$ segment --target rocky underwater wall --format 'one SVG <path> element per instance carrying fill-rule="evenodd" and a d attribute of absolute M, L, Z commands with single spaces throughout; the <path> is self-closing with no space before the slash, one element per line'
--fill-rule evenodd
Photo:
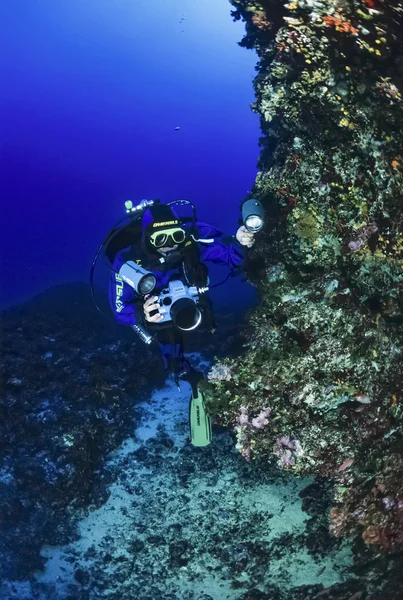
<path fill-rule="evenodd" d="M 281 468 L 299 475 L 313 474 L 325 477 L 335 485 L 329 526 L 334 535 L 362 539 L 367 552 L 399 553 L 403 551 L 403 371 L 402 362 L 403 340 L 403 47 L 403 3 L 398 0 L 310 0 L 249 2 L 245 0 L 232 0 L 234 18 L 246 21 L 246 35 L 239 45 L 256 50 L 259 58 L 254 86 L 257 99 L 251 107 L 260 115 L 262 134 L 259 170 L 252 193 L 265 205 L 267 222 L 247 260 L 248 279 L 257 287 L 262 301 L 250 317 L 249 340 L 242 355 L 216 364 L 210 374 L 206 392 L 209 406 L 217 421 L 235 430 L 238 449 L 247 460 L 275 460 Z"/>

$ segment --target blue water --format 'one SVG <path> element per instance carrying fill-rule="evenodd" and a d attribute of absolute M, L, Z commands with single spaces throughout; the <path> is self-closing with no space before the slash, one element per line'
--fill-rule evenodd
<path fill-rule="evenodd" d="M 51 286 L 77 280 L 87 281 L 93 254 L 107 231 L 124 213 L 124 200 L 160 197 L 163 202 L 186 197 L 197 205 L 199 219 L 210 222 L 232 235 L 238 226 L 239 203 L 253 184 L 257 169 L 259 122 L 248 106 L 254 100 L 252 82 L 257 55 L 236 45 L 243 35 L 244 24 L 232 21 L 228 0 L 62 0 L 14 0 L 1 3 L 0 172 L 2 208 L 0 244 L 1 270 L 0 308 L 18 303 Z M 252 288 L 233 283 L 224 293 L 240 299 L 250 297 Z"/>

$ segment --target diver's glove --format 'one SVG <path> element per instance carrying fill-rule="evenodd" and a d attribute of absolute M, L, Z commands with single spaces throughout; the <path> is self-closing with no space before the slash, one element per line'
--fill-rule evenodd
<path fill-rule="evenodd" d="M 145 301 L 143 305 L 144 316 L 145 320 L 149 323 L 157 323 L 163 320 L 163 315 L 161 314 L 165 309 L 160 307 L 158 300 L 158 296 L 148 295 L 144 297 Z"/>
<path fill-rule="evenodd" d="M 239 227 L 236 233 L 236 240 L 243 246 L 250 248 L 254 245 L 255 241 L 254 233 L 250 231 L 243 225 Z"/>

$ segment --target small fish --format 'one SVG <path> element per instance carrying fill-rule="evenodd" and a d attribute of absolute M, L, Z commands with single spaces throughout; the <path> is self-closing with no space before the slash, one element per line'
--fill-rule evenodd
<path fill-rule="evenodd" d="M 345 470 L 353 464 L 354 460 L 355 459 L 349 458 L 344 461 L 337 470 L 340 472 Z"/>
<path fill-rule="evenodd" d="M 354 395 L 355 400 L 363 404 L 370 404 L 371 402 L 370 398 L 367 395 L 363 394 L 356 394 L 358 395 Z"/>
<path fill-rule="evenodd" d="M 394 407 L 395 406 L 397 402 L 397 398 L 396 394 L 393 394 L 392 397 L 393 403 L 392 401 L 391 407 Z"/>

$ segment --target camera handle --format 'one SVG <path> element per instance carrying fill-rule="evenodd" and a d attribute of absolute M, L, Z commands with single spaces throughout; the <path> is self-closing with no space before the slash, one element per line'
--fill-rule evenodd
<path fill-rule="evenodd" d="M 149 343 L 150 345 L 154 338 L 147 330 L 141 326 L 137 324 L 131 326 L 131 327 L 144 343 L 148 345 Z"/>

